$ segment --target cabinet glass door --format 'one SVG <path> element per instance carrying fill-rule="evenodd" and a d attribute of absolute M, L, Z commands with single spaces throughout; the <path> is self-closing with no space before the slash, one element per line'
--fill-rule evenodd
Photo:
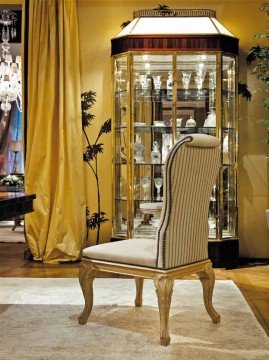
<path fill-rule="evenodd" d="M 222 186 L 223 190 L 222 192 L 221 207 L 220 216 L 222 235 L 221 233 L 221 238 L 228 238 L 236 236 L 237 208 L 236 199 L 236 158 L 237 140 L 236 117 L 236 98 L 235 75 L 236 66 L 235 57 L 226 55 L 222 57 L 222 97 L 221 101 L 222 111 L 222 125 L 221 129 L 222 145 Z"/>
<path fill-rule="evenodd" d="M 127 169 L 127 120 L 128 116 L 127 95 L 127 57 L 123 56 L 115 60 L 114 65 L 114 121 L 113 128 L 114 140 L 113 167 L 113 179 L 114 207 L 113 211 L 114 215 L 113 220 L 113 230 L 114 236 L 121 237 L 126 237 L 127 235 L 128 212 Z"/>
<path fill-rule="evenodd" d="M 217 54 L 196 54 L 187 54 L 177 55 L 177 107 L 176 111 L 177 133 L 177 139 L 187 134 L 196 133 L 201 133 L 216 136 L 216 123 L 220 120 L 216 118 L 216 89 L 217 67 Z M 218 217 L 218 205 L 219 201 L 217 193 L 218 185 L 217 182 L 212 192 L 209 209 L 209 239 L 216 239 L 217 235 Z"/>
<path fill-rule="evenodd" d="M 134 143 L 133 154 L 133 171 L 131 175 L 133 190 L 132 206 L 134 223 L 133 224 L 133 235 L 137 237 L 154 237 L 158 223 L 158 218 L 160 214 L 160 204 L 162 201 L 163 165 L 168 152 L 172 146 L 172 111 L 173 89 L 173 60 L 172 55 L 145 55 L 133 55 L 133 62 L 132 87 L 133 94 L 132 98 L 133 102 L 132 106 L 133 112 L 133 133 L 131 139 Z"/>
<path fill-rule="evenodd" d="M 177 55 L 177 107 L 176 111 L 178 136 L 188 133 L 203 133 L 212 135 L 216 135 L 216 55 L 194 54 L 190 54 L 186 55 Z"/>

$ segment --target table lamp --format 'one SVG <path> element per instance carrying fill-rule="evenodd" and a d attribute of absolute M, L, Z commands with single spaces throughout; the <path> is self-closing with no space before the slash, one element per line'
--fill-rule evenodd
<path fill-rule="evenodd" d="M 14 154 L 13 164 L 13 168 L 12 172 L 16 174 L 19 173 L 18 164 L 18 154 L 22 149 L 22 141 L 18 140 L 12 140 L 11 142 L 10 140 L 10 145 L 9 150 L 13 152 Z"/>

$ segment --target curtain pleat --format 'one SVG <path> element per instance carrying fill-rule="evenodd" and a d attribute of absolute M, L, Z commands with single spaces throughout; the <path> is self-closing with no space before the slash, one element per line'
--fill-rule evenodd
<path fill-rule="evenodd" d="M 77 260 L 80 255 L 86 232 L 85 221 L 85 191 L 83 169 L 83 143 L 81 117 L 79 46 L 76 5 L 76 0 L 30 0 L 29 5 L 28 84 L 27 97 L 28 101 L 27 114 L 27 143 L 25 176 L 26 174 L 26 193 L 35 193 L 37 197 L 34 203 L 34 212 L 26 216 L 25 226 L 28 245 L 35 260 L 39 260 L 49 263 L 54 263 Z"/>

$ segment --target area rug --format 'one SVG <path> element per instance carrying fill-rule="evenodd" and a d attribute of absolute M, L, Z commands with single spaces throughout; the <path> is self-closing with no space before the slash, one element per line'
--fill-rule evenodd
<path fill-rule="evenodd" d="M 24 227 L 22 226 L 16 227 L 16 228 L 13 232 L 12 230 L 13 222 L 11 225 L 7 226 L 1 226 L 0 229 L 0 242 L 8 242 L 17 243 L 17 242 L 21 243 L 25 243 Z"/>
<path fill-rule="evenodd" d="M 221 316 L 221 323 L 216 325 L 212 323 L 204 308 L 200 281 L 193 280 L 176 281 L 171 305 L 170 320 L 171 346 L 166 347 L 159 346 L 159 318 L 154 287 L 152 281 L 145 281 L 143 301 L 143 308 L 134 308 L 135 286 L 134 281 L 129 279 L 96 279 L 94 285 L 94 307 L 88 323 L 83 326 L 78 324 L 77 317 L 83 308 L 83 299 L 77 279 L 66 279 L 0 278 L 0 330 L 0 359 L 41 360 L 53 359 L 58 360 L 117 359 L 136 360 L 206 360 L 269 359 L 269 340 L 252 313 L 240 292 L 232 281 L 217 281 L 214 294 L 214 306 Z"/>

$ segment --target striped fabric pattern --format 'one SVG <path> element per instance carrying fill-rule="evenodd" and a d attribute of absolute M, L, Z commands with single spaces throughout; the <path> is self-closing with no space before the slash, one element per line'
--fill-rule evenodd
<path fill-rule="evenodd" d="M 209 202 L 213 186 L 217 176 L 220 164 L 220 156 L 219 147 L 213 146 L 209 147 L 195 146 L 188 146 L 188 142 L 192 141 L 193 135 L 185 138 L 174 146 L 167 158 L 164 174 L 164 200 L 160 224 L 157 234 L 158 247 L 156 265 L 157 267 L 166 269 L 181 266 L 203 260 L 208 259 L 208 212 Z"/>

